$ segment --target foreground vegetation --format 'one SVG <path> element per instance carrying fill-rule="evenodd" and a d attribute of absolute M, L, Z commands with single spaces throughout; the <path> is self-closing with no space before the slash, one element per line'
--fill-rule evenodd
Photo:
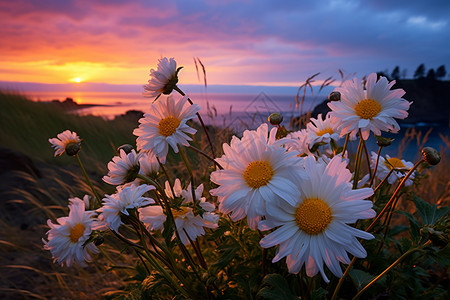
<path fill-rule="evenodd" d="M 143 298 L 166 299 L 178 295 L 159 273 L 147 270 L 141 260 L 135 257 L 131 247 L 124 245 L 115 248 L 118 242 L 109 235 L 104 235 L 101 255 L 86 269 L 79 268 L 67 269 L 51 263 L 50 255 L 42 249 L 41 238 L 49 228 L 43 225 L 47 219 L 53 220 L 67 213 L 67 199 L 91 193 L 90 188 L 79 175 L 79 171 L 72 158 L 63 156 L 55 160 L 47 139 L 68 128 L 77 132 L 83 139 L 81 156 L 94 179 L 95 187 L 112 193 L 111 187 L 101 183 L 100 177 L 106 174 L 106 164 L 116 152 L 117 147 L 123 144 L 135 144 L 131 132 L 138 126 L 135 120 L 106 121 L 92 116 L 81 117 L 63 112 L 59 108 L 40 103 L 33 103 L 18 95 L 0 94 L 1 111 L 0 144 L 32 158 L 36 168 L 40 170 L 40 176 L 28 170 L 6 174 L 16 178 L 15 190 L 10 188 L 2 197 L 0 238 L 2 257 L 0 263 L 2 268 L 0 292 L 6 293 L 11 298 L 98 298 L 105 297 L 129 299 Z M 367 294 L 374 298 L 390 297 L 396 299 L 445 299 L 448 295 L 449 278 L 448 212 L 445 208 L 450 202 L 448 159 L 443 152 L 442 162 L 432 169 L 422 166 L 413 187 L 402 190 L 396 207 L 400 212 L 389 214 L 393 220 L 387 218 L 374 229 L 375 239 L 362 244 L 368 250 L 367 259 L 357 261 L 343 285 L 340 296 L 348 300 L 385 269 L 402 257 L 390 273 L 371 287 Z M 208 296 L 226 299 L 299 299 L 322 299 L 331 297 L 326 284 L 316 278 L 308 278 L 302 269 L 300 276 L 289 274 L 283 260 L 276 264 L 269 263 L 275 252 L 273 248 L 264 253 L 259 244 L 260 232 L 247 229 L 245 219 L 237 223 L 224 217 L 208 238 L 199 238 L 209 270 L 204 271 L 198 266 L 203 281 L 225 292 Z M 212 163 L 187 148 L 189 158 L 196 166 L 195 177 L 204 182 L 208 180 Z M 394 191 L 394 187 L 386 186 L 378 191 L 374 209 L 379 212 Z M 183 161 L 171 154 L 167 168 L 174 178 L 183 175 Z M 229 141 L 230 132 L 213 133 L 217 156 L 221 155 L 221 143 Z M 207 142 L 200 131 L 193 142 L 200 149 L 207 148 Z M 362 228 L 369 226 L 365 220 L 357 225 Z M 339 280 L 335 277 L 329 285 L 335 286 Z M 193 285 L 192 290 L 202 290 L 201 285 Z M 193 276 L 191 266 L 185 271 Z M 181 264 L 182 253 L 176 253 Z M 197 264 L 194 251 L 189 249 Z M 210 182 L 205 190 L 214 186 Z M 173 247 L 179 245 L 171 241 Z"/>

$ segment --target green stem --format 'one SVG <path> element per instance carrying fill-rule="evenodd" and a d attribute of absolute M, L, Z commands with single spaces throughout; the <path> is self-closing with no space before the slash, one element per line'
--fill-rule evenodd
<path fill-rule="evenodd" d="M 180 147 L 179 151 L 180 155 L 181 156 L 188 171 L 190 177 L 191 185 L 191 190 L 194 207 L 196 207 L 198 201 L 197 201 L 195 193 L 195 186 L 193 172 L 190 164 L 188 160 L 185 152 L 183 147 Z"/>
<path fill-rule="evenodd" d="M 199 120 L 207 138 L 211 151 L 212 155 L 214 158 L 216 157 L 213 145 L 209 136 L 208 132 L 204 123 L 199 113 L 198 112 L 196 113 Z M 177 86 L 175 86 L 174 91 L 175 89 L 180 95 L 185 96 L 185 93 Z M 192 100 L 188 97 L 187 99 L 190 104 L 193 105 L 193 104 Z"/>
<path fill-rule="evenodd" d="M 379 146 L 379 147 L 378 151 L 375 165 L 372 176 L 370 182 L 369 187 L 372 187 L 376 173 L 379 161 L 380 153 L 381 155 L 382 146 Z"/>
<path fill-rule="evenodd" d="M 407 256 L 417 251 L 422 251 L 422 248 L 432 242 L 430 241 L 426 242 L 423 246 L 419 248 L 415 248 L 411 249 L 406 252 L 401 256 L 393 263 L 379 275 L 375 278 L 353 297 L 352 300 L 355 300 L 359 298 L 363 292 L 367 290 L 373 284 L 380 279 L 393 268 L 397 265 Z"/>
<path fill-rule="evenodd" d="M 162 169 L 163 173 L 164 173 L 168 183 L 169 183 L 170 189 L 172 193 L 173 197 L 175 197 L 175 193 L 174 192 L 172 183 L 170 179 L 170 177 L 164 166 L 161 162 L 158 157 L 156 157 L 161 169 Z M 164 190 L 163 192 L 165 193 Z"/>
<path fill-rule="evenodd" d="M 189 149 L 190 148 L 200 154 L 204 156 L 215 164 L 219 169 L 223 169 L 223 168 L 215 159 L 211 157 L 207 154 L 205 153 L 201 150 L 191 145 L 189 145 Z"/>
<path fill-rule="evenodd" d="M 80 167 L 87 184 L 88 184 L 92 191 L 97 201 L 98 208 L 99 207 L 100 207 L 102 203 L 101 197 L 100 196 L 94 187 L 83 165 L 80 159 L 78 154 L 75 155 L 75 156 Z"/>
<path fill-rule="evenodd" d="M 342 152 L 342 157 L 344 157 L 348 144 L 350 135 L 351 134 L 347 134 L 346 137 Z"/>
<path fill-rule="evenodd" d="M 369 178 L 371 181 L 372 177 L 371 179 L 372 173 L 370 163 L 370 158 L 364 139 L 363 141 L 363 148 L 366 158 L 368 167 L 368 171 L 370 178 Z"/>
<path fill-rule="evenodd" d="M 395 199 L 406 181 L 412 174 L 417 167 L 423 162 L 426 160 L 423 158 L 415 164 L 406 175 L 400 183 L 388 202 L 386 204 L 384 208 L 383 209 L 365 231 L 368 232 L 373 228 L 375 224 L 381 217 L 387 209 Z"/>
<path fill-rule="evenodd" d="M 360 168 L 361 166 L 361 161 L 363 149 L 364 142 L 361 133 L 360 135 L 360 139 L 357 151 L 356 158 L 355 170 L 354 174 L 353 189 L 356 189 L 358 184 Z"/>
<path fill-rule="evenodd" d="M 381 182 L 374 190 L 374 194 L 379 190 L 388 179 L 390 175 L 391 175 L 394 170 L 392 168 Z"/>
<path fill-rule="evenodd" d="M 426 160 L 422 159 L 416 163 L 406 175 L 401 182 L 392 196 L 383 209 L 365 231 L 368 232 L 373 228 L 377 221 L 378 221 L 389 206 L 396 197 L 400 190 L 403 185 L 409 177 L 420 164 Z M 340 279 L 331 299 L 332 300 L 336 299 L 338 293 L 342 285 L 344 280 L 348 273 L 351 267 L 354 263 L 356 261 L 356 257 L 355 256 L 347 267 L 343 275 Z M 390 174 L 387 175 L 383 181 L 387 179 Z M 383 182 L 378 185 L 381 186 Z"/>
<path fill-rule="evenodd" d="M 331 298 L 331 300 L 335 300 L 340 289 L 344 281 L 344 280 L 348 274 L 352 266 L 355 262 L 356 261 L 356 257 L 353 257 L 353 258 L 349 264 L 348 265 L 341 278 L 340 278 L 336 287 Z"/>
<path fill-rule="evenodd" d="M 164 267 L 159 264 L 151 255 L 145 255 L 147 259 L 152 265 L 155 269 L 169 281 L 173 287 L 179 290 L 181 294 L 187 298 L 191 298 L 188 292 L 182 288 L 182 286 L 177 282 L 174 279 L 167 271 Z"/>

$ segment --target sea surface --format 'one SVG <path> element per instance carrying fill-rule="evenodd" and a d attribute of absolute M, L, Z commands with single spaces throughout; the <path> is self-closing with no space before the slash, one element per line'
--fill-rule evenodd
<path fill-rule="evenodd" d="M 254 94 L 196 93 L 188 94 L 192 101 L 202 107 L 200 113 L 207 124 L 213 124 L 219 126 L 231 126 L 235 128 L 243 127 L 254 128 L 266 120 L 271 113 L 275 112 L 283 114 L 287 121 L 292 116 L 298 116 L 312 109 L 326 99 L 328 95 L 306 96 L 302 104 L 299 102 L 296 106 L 295 95 L 270 95 L 262 92 Z M 152 99 L 143 97 L 140 93 L 118 92 L 29 92 L 24 94 L 31 99 L 37 101 L 47 101 L 58 100 L 63 101 L 68 97 L 72 98 L 77 104 L 93 104 L 93 106 L 77 110 L 76 113 L 83 115 L 91 114 L 111 119 L 118 115 L 123 114 L 130 110 L 148 111 Z"/>
<path fill-rule="evenodd" d="M 302 104 L 296 103 L 295 95 L 273 95 L 262 92 L 254 94 L 212 93 L 196 93 L 188 94 L 192 101 L 202 107 L 200 113 L 206 124 L 222 127 L 230 127 L 237 132 L 241 132 L 246 129 L 255 129 L 262 123 L 267 121 L 268 116 L 274 112 L 282 113 L 287 124 L 291 117 L 299 116 L 309 111 L 326 99 L 327 95 L 306 96 Z M 147 111 L 152 101 L 138 93 L 121 92 L 25 92 L 26 96 L 35 101 L 49 101 L 56 100 L 64 101 L 68 96 L 79 104 L 92 104 L 92 106 L 73 111 L 78 114 L 85 115 L 90 114 L 100 116 L 107 119 L 111 119 L 130 110 Z M 413 124 L 402 122 L 399 134 L 382 134 L 396 139 L 392 146 L 383 149 L 383 153 L 395 156 L 402 151 L 402 158 L 413 161 L 420 157 L 420 152 L 423 146 L 431 146 L 437 149 L 446 149 L 448 154 L 450 146 L 450 127 L 446 124 L 432 124 L 421 123 Z M 367 143 L 368 150 L 376 152 L 378 148 L 375 140 L 372 136 Z M 357 141 L 349 144 L 349 150 L 356 152 Z M 424 136 L 430 131 L 424 144 Z"/>

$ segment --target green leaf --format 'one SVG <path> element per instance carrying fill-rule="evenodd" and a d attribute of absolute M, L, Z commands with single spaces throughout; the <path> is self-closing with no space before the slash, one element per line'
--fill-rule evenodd
<path fill-rule="evenodd" d="M 326 296 L 328 293 L 329 292 L 321 287 L 317 288 L 319 289 L 315 289 L 314 292 L 313 290 L 310 296 L 311 298 L 311 300 L 319 300 L 326 299 Z"/>
<path fill-rule="evenodd" d="M 413 200 L 415 204 L 416 208 L 421 220 L 424 225 L 433 225 L 444 216 L 448 213 L 450 212 L 450 207 L 446 206 L 442 207 L 438 209 L 436 204 L 432 205 L 423 200 L 418 197 L 414 196 Z"/>
<path fill-rule="evenodd" d="M 360 290 L 375 278 L 376 277 L 364 271 L 356 269 L 351 269 L 350 272 L 351 277 L 358 291 Z"/>
<path fill-rule="evenodd" d="M 164 230 L 162 231 L 162 235 L 164 238 L 166 244 L 170 247 L 172 238 L 175 231 L 174 230 L 173 222 L 171 221 L 170 217 L 167 217 L 166 220 L 163 225 L 164 226 Z"/>
<path fill-rule="evenodd" d="M 259 290 L 257 296 L 270 300 L 296 300 L 300 299 L 300 298 L 292 294 L 288 283 L 284 277 L 278 274 L 269 274 L 264 277 L 263 282 L 263 288 Z"/>
<path fill-rule="evenodd" d="M 402 211 L 395 211 L 395 212 L 406 216 L 410 222 L 411 227 L 410 229 L 411 237 L 414 239 L 420 237 L 420 229 L 422 226 L 419 221 L 415 216 L 408 212 Z"/>
<path fill-rule="evenodd" d="M 448 244 L 442 249 L 441 249 L 435 253 L 435 258 L 437 262 L 444 266 L 449 266 L 450 264 L 450 244 Z"/>
<path fill-rule="evenodd" d="M 236 243 L 232 244 L 234 245 L 230 245 L 226 244 L 218 247 L 218 251 L 222 252 L 218 260 L 213 266 L 213 267 L 218 269 L 218 270 L 222 269 L 226 266 L 235 258 L 236 254 L 239 249 L 239 245 Z"/>

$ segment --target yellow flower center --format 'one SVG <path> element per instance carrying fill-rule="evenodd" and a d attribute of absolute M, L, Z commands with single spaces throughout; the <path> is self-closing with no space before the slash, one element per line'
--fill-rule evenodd
<path fill-rule="evenodd" d="M 331 128 L 326 128 L 322 130 L 321 130 L 316 133 L 318 137 L 319 136 L 322 136 L 327 133 L 331 135 L 334 133 L 333 129 Z"/>
<path fill-rule="evenodd" d="M 178 217 L 185 215 L 191 211 L 192 209 L 188 207 L 180 207 L 176 209 L 171 209 L 172 214 L 175 219 Z"/>
<path fill-rule="evenodd" d="M 379 112 L 380 112 L 382 108 L 380 104 L 375 100 L 371 99 L 365 99 L 357 103 L 354 109 L 355 109 L 356 114 L 363 119 L 371 119 L 377 116 Z"/>
<path fill-rule="evenodd" d="M 308 234 L 312 235 L 316 235 L 323 232 L 328 226 L 332 220 L 332 212 L 330 208 L 326 202 L 319 198 L 307 198 L 295 209 L 295 220 L 297 224 L 300 229 Z"/>
<path fill-rule="evenodd" d="M 243 174 L 245 180 L 248 185 L 253 188 L 258 188 L 265 185 L 270 181 L 273 176 L 274 172 L 270 163 L 266 161 L 253 161 L 248 165 Z"/>
<path fill-rule="evenodd" d="M 80 224 L 76 224 L 70 231 L 70 240 L 74 243 L 78 242 L 79 238 L 84 235 L 85 227 L 83 224 L 79 223 Z"/>
<path fill-rule="evenodd" d="M 402 169 L 406 168 L 406 167 L 400 159 L 392 157 L 394 158 L 385 159 L 384 163 L 386 166 L 388 168 L 392 170 L 395 169 Z"/>
<path fill-rule="evenodd" d="M 170 116 L 161 120 L 158 125 L 158 130 L 160 135 L 167 137 L 171 135 L 176 132 L 176 130 L 180 124 L 180 120 L 172 116 Z"/>

